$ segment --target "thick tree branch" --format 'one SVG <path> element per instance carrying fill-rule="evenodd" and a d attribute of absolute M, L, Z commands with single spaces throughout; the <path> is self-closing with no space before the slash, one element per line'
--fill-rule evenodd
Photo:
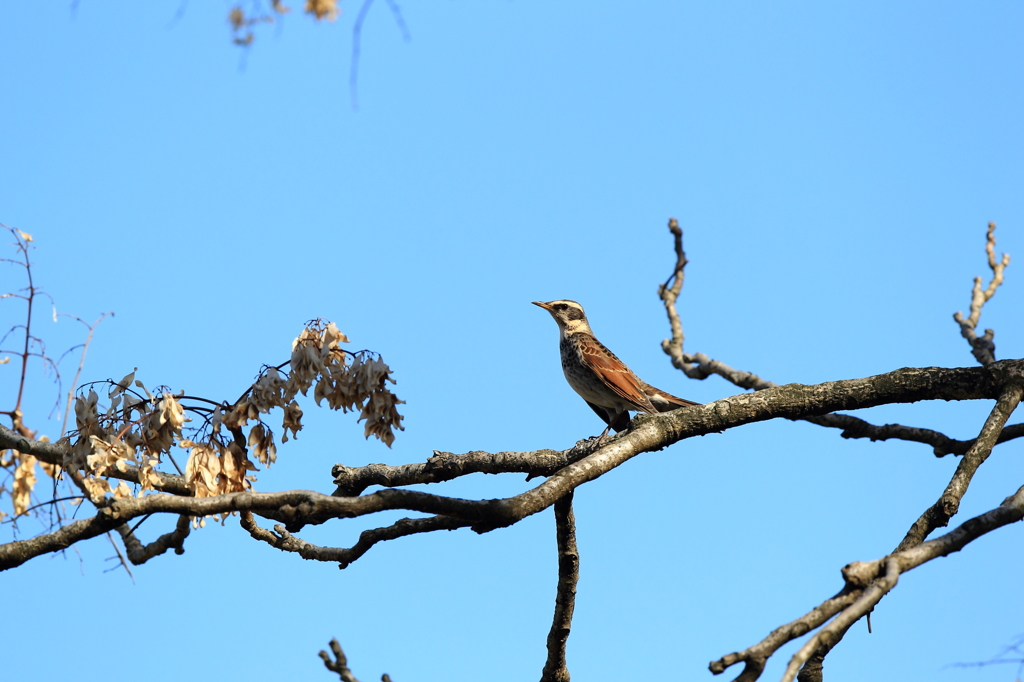
<path fill-rule="evenodd" d="M 929 399 L 960 400 L 995 398 L 1007 383 L 1024 383 L 1024 361 L 1001 361 L 985 367 L 952 369 L 936 368 L 898 370 L 873 377 L 806 386 L 793 384 L 724 399 L 705 405 L 684 408 L 664 414 L 639 416 L 629 430 L 606 441 L 598 450 L 562 468 L 538 486 L 510 498 L 490 500 L 465 500 L 406 490 L 386 489 L 362 497 L 334 497 L 306 491 L 271 493 L 244 492 L 201 498 L 157 494 L 135 499 L 110 500 L 94 519 L 77 521 L 53 533 L 0 546 L 0 570 L 16 566 L 34 557 L 96 535 L 143 514 L 166 513 L 202 516 L 238 511 L 249 511 L 282 521 L 290 532 L 334 518 L 361 516 L 381 511 L 402 509 L 433 515 L 450 516 L 469 523 L 477 533 L 510 525 L 546 508 L 574 488 L 596 478 L 643 452 L 658 450 L 685 438 L 718 432 L 744 424 L 776 418 L 790 419 L 827 413 L 840 409 L 858 409 L 882 404 L 912 402 Z"/>
<path fill-rule="evenodd" d="M 954 516 L 976 470 L 990 454 L 1008 419 L 1021 400 L 1022 389 L 1020 384 L 1009 384 L 991 411 L 978 437 L 960 462 L 949 484 L 939 500 L 920 517 L 894 552 L 918 545 L 936 528 L 948 525 L 949 520 Z M 888 578 L 882 578 L 877 585 L 872 584 L 854 605 L 844 610 L 840 616 L 823 630 L 814 649 L 801 648 L 802 665 L 809 665 L 808 669 L 800 674 L 801 682 L 816 682 L 821 679 L 820 674 L 823 659 L 836 646 L 856 620 L 870 612 L 881 598 L 895 586 L 895 577 L 889 585 Z M 880 592 L 875 589 L 880 585 L 886 589 Z"/>
<path fill-rule="evenodd" d="M 540 476 L 549 476 L 565 466 L 579 460 L 595 451 L 602 444 L 594 440 L 586 440 L 565 451 L 543 450 L 528 452 L 505 452 L 493 453 L 474 451 L 464 454 L 436 451 L 427 462 L 393 466 L 378 463 L 353 468 L 337 463 L 332 470 L 338 488 L 333 494 L 337 496 L 358 496 L 371 486 L 397 487 L 451 480 L 470 473 L 528 473 L 527 480 Z M 955 440 L 933 430 L 892 424 L 876 426 L 851 415 L 841 414 L 826 414 L 821 416 L 794 418 L 823 426 L 843 429 L 842 438 L 868 438 L 874 441 L 878 440 L 899 439 L 932 445 L 936 457 L 965 454 L 976 440 Z M 1024 424 L 1015 424 L 1005 428 L 999 435 L 996 444 L 1024 437 Z"/>
<path fill-rule="evenodd" d="M 337 463 L 332 469 L 335 483 L 338 487 L 333 495 L 345 497 L 361 495 L 369 486 L 397 487 L 418 484 L 443 482 L 473 473 L 525 473 L 532 477 L 550 475 L 572 462 L 580 459 L 598 449 L 599 443 L 595 440 L 581 442 L 568 451 L 542 450 L 527 452 L 505 452 L 493 453 L 475 451 L 460 455 L 435 450 L 427 462 L 392 466 L 381 464 L 372 464 L 360 467 L 349 467 Z"/>
<path fill-rule="evenodd" d="M 572 491 L 554 503 L 554 508 L 558 554 L 558 583 L 553 620 L 547 639 L 548 656 L 542 674 L 541 682 L 569 682 L 570 676 L 565 660 L 566 643 L 570 633 L 576 590 L 579 574 L 579 557 L 575 533 L 575 521 L 572 506 Z"/>
<path fill-rule="evenodd" d="M 975 443 L 962 460 L 940 500 L 924 513 L 891 556 L 866 564 L 854 563 L 843 569 L 846 584 L 842 591 L 797 620 L 777 629 L 759 643 L 741 652 L 728 655 L 710 664 L 709 669 L 716 674 L 741 661 L 746 664 L 737 681 L 748 682 L 759 677 L 768 658 L 782 645 L 820 626 L 834 616 L 840 614 L 807 642 L 794 657 L 786 674 L 786 680 L 792 680 L 798 669 L 813 657 L 818 663 L 841 639 L 851 624 L 870 611 L 894 585 L 899 573 L 920 564 L 898 563 L 893 576 L 886 562 L 893 557 L 916 556 L 907 553 L 922 542 L 933 529 L 946 524 L 956 510 L 973 474 L 990 453 L 1004 424 L 1024 394 L 1021 382 L 1015 380 L 1008 383 L 983 426 Z M 956 547 L 941 554 L 927 555 L 931 558 L 959 550 L 966 543 L 983 533 L 1020 518 L 1012 519 L 1012 511 L 1001 510 L 1014 498 L 1009 498 L 999 509 L 967 522 L 957 530 L 940 538 L 945 544 L 929 545 L 934 553 L 940 548 Z M 1024 491 L 1024 487 L 1017 493 L 1024 513 Z M 988 517 L 988 526 L 977 521 Z M 865 578 L 869 569 L 876 572 Z M 975 535 L 963 535 L 977 531 Z"/>
<path fill-rule="evenodd" d="M 929 561 L 959 551 L 970 542 L 993 530 L 1024 519 L 1024 487 L 1020 487 L 1015 494 L 1003 501 L 999 507 L 971 519 L 947 534 L 935 539 L 870 562 L 854 562 L 844 567 L 843 573 L 848 585 L 863 588 L 861 596 L 855 604 L 807 642 L 792 659 L 782 682 L 790 682 L 797 669 L 823 640 L 829 638 L 833 631 L 850 624 L 870 611 L 884 595 L 895 586 L 900 575 Z"/>
<path fill-rule="evenodd" d="M 803 616 L 774 630 L 760 642 L 740 652 L 729 654 L 709 664 L 709 670 L 715 674 L 720 674 L 729 667 L 741 662 L 746 663 L 739 677 L 735 678 L 735 682 L 748 682 L 758 679 L 762 672 L 768 659 L 779 648 L 789 642 L 817 628 L 841 611 L 856 601 L 860 591 L 845 586 L 844 589 Z"/>
<path fill-rule="evenodd" d="M 839 640 L 854 622 L 872 610 L 879 600 L 894 587 L 900 574 L 899 563 L 895 558 L 890 558 L 885 564 L 885 575 L 872 581 L 860 594 L 854 603 L 845 609 L 841 613 L 806 642 L 791 659 L 783 676 L 783 682 L 792 682 L 801 667 L 815 654 L 820 660 Z"/>
<path fill-rule="evenodd" d="M 806 633 L 828 618 L 827 613 L 855 607 L 847 618 L 835 620 L 812 637 L 792 660 L 783 680 L 793 680 L 792 674 L 826 640 L 830 638 L 839 627 L 832 628 L 832 624 L 851 622 L 867 613 L 887 591 L 892 589 L 899 575 L 930 561 L 958 551 L 975 539 L 1001 527 L 1024 519 L 1024 486 L 996 508 L 969 520 L 947 534 L 870 562 L 853 562 L 842 569 L 846 584 L 842 592 L 796 621 L 778 629 L 757 645 L 737 654 L 731 654 L 711 663 L 709 669 L 716 674 L 741 661 L 747 665 L 736 681 L 749 682 L 758 678 L 768 657 L 781 645 Z M 866 591 L 877 586 L 877 590 Z"/>
<path fill-rule="evenodd" d="M 949 483 L 939 499 L 920 516 L 897 547 L 896 552 L 921 544 L 933 530 L 946 526 L 951 518 L 958 512 L 960 502 L 978 468 L 987 459 L 998 439 L 1006 422 L 1021 401 L 1022 395 L 1022 383 L 1013 383 L 1008 385 L 987 418 L 975 442 L 960 461 Z"/>

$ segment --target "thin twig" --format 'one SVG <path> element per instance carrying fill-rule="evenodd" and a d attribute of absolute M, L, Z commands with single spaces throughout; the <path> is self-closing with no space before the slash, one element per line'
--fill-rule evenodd
<path fill-rule="evenodd" d="M 114 315 L 113 311 L 102 314 L 91 326 L 86 324 L 83 320 L 74 316 L 69 316 L 87 326 L 88 331 L 86 339 L 82 346 L 82 351 L 80 356 L 80 360 L 73 379 L 69 387 L 60 434 L 63 436 L 66 432 L 67 422 L 72 409 L 72 404 L 75 389 L 78 383 L 95 330 L 98 325 L 105 317 Z"/>
<path fill-rule="evenodd" d="M 334 657 L 334 659 L 325 651 L 322 650 L 318 653 L 327 669 L 338 674 L 341 682 L 360 682 L 355 677 L 347 665 L 347 658 L 344 653 L 340 644 L 336 638 L 332 638 L 329 644 Z"/>
<path fill-rule="evenodd" d="M 106 537 L 114 549 L 119 563 L 119 567 L 124 569 L 133 583 L 135 583 L 133 574 L 128 564 L 128 560 L 125 555 L 121 550 L 110 533 L 105 533 Z M 109 570 L 116 570 L 116 567 Z"/>
<path fill-rule="evenodd" d="M 173 549 L 176 555 L 184 554 L 184 542 L 191 530 L 191 518 L 186 515 L 179 515 L 174 530 L 161 536 L 151 543 L 143 545 L 135 534 L 135 528 L 129 529 L 126 523 L 116 527 L 124 542 L 128 557 L 132 564 L 140 565 L 153 558 Z"/>
<path fill-rule="evenodd" d="M 407 43 L 412 41 L 412 37 L 403 15 L 401 9 L 395 0 L 385 0 L 402 35 L 403 41 Z"/>
<path fill-rule="evenodd" d="M 982 277 L 975 277 L 973 285 L 968 318 L 964 318 L 962 312 L 956 312 L 953 317 L 960 327 L 961 334 L 969 343 L 972 349 L 972 353 L 979 363 L 986 365 L 995 361 L 994 331 L 988 328 L 980 338 L 976 332 L 983 306 L 992 298 L 1003 281 L 1005 268 L 1010 264 L 1010 256 L 1004 252 L 1001 260 L 997 261 L 995 255 L 995 246 L 996 242 L 994 234 L 996 227 L 995 222 L 990 222 L 987 229 L 986 240 L 986 251 L 988 263 L 993 275 L 989 285 L 983 290 L 982 285 Z"/>
<path fill-rule="evenodd" d="M 240 517 L 240 524 L 253 538 L 266 543 L 280 550 L 299 554 L 303 559 L 337 563 L 342 570 L 362 556 L 377 543 L 410 535 L 441 530 L 452 530 L 470 526 L 472 522 L 446 516 L 437 516 L 415 519 L 404 518 L 389 526 L 362 531 L 356 544 L 350 548 L 342 548 L 319 546 L 297 537 L 289 532 L 283 525 L 275 525 L 273 532 L 259 526 L 251 512 L 241 512 Z"/>
<path fill-rule="evenodd" d="M 361 34 L 363 25 L 369 10 L 373 3 L 373 0 L 364 0 L 357 14 L 352 31 L 352 44 L 350 73 L 349 77 L 350 99 L 353 110 L 359 110 L 358 95 L 358 82 L 359 64 L 361 53 Z"/>

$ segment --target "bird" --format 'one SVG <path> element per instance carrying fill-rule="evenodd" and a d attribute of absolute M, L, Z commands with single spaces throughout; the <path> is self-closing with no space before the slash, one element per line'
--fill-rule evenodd
<path fill-rule="evenodd" d="M 701 404 L 680 398 L 648 384 L 635 375 L 619 358 L 595 337 L 582 306 L 573 300 L 556 300 L 548 302 L 535 301 L 531 302 L 549 312 L 559 327 L 561 363 L 566 380 L 573 389 L 608 426 L 599 438 L 605 437 L 610 429 L 620 432 L 629 425 L 629 411 L 653 414 Z"/>

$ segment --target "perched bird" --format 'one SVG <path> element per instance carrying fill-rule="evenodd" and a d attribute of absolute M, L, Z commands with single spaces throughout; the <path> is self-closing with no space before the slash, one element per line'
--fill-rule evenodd
<path fill-rule="evenodd" d="M 532 302 L 550 313 L 558 325 L 560 334 L 560 352 L 563 371 L 569 384 L 605 422 L 608 426 L 601 435 L 605 436 L 610 428 L 618 432 L 624 430 L 629 424 L 629 411 L 641 411 L 651 414 L 701 404 L 677 397 L 654 387 L 641 380 L 616 356 L 595 337 L 581 305 L 572 300 L 559 300 L 548 302 Z"/>

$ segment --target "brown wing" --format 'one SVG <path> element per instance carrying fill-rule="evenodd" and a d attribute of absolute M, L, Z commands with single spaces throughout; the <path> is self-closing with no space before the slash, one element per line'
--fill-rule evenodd
<path fill-rule="evenodd" d="M 648 384 L 640 380 L 642 389 L 649 398 L 653 406 L 660 412 L 670 411 L 679 407 L 687 406 L 700 405 L 700 403 L 680 398 Z"/>
<path fill-rule="evenodd" d="M 578 342 L 583 364 L 590 369 L 602 380 L 605 385 L 626 401 L 633 405 L 634 409 L 653 414 L 657 412 L 644 392 L 640 381 L 626 365 L 594 337 L 580 336 Z"/>

